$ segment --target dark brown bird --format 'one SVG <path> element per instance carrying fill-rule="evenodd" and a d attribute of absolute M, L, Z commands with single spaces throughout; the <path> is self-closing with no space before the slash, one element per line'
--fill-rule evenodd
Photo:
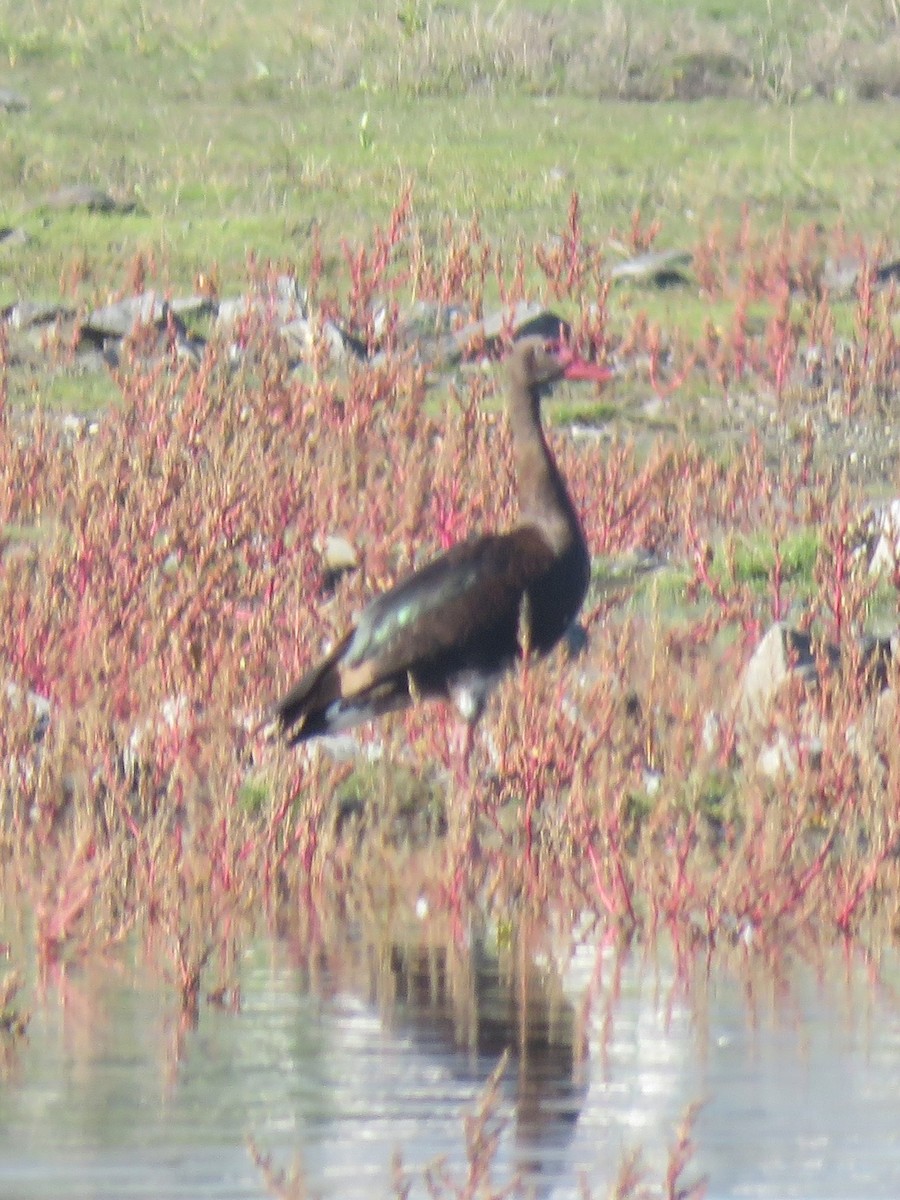
<path fill-rule="evenodd" d="M 578 613 L 589 585 L 590 558 L 581 523 L 542 430 L 539 406 L 542 392 L 561 378 L 606 381 L 612 372 L 578 358 L 567 345 L 532 336 L 517 342 L 508 359 L 508 404 L 518 485 L 520 522 L 512 531 L 472 538 L 455 546 L 367 605 L 354 628 L 276 704 L 276 716 L 290 743 L 338 731 L 425 698 L 452 700 L 467 724 L 467 751 L 472 730 L 498 677 L 525 653 L 547 654 L 562 637 Z"/>

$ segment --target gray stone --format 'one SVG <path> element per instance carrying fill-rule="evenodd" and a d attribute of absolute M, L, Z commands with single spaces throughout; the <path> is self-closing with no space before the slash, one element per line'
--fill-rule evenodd
<path fill-rule="evenodd" d="M 399 316 L 394 334 L 397 346 L 401 349 L 418 348 L 425 346 L 436 346 L 466 322 L 467 314 L 461 307 L 428 301 L 418 301 Z M 385 336 L 388 310 L 384 306 L 377 311 L 373 324 L 375 335 L 379 340 Z"/>
<path fill-rule="evenodd" d="M 280 275 L 273 282 L 272 286 L 253 293 L 220 300 L 217 306 L 216 324 L 219 328 L 229 330 L 239 321 L 254 314 L 265 322 L 281 327 L 297 320 L 306 320 L 309 316 L 307 295 L 294 276 Z"/>
<path fill-rule="evenodd" d="M 364 344 L 330 320 L 319 322 L 303 318 L 298 318 L 279 326 L 279 332 L 294 349 L 304 358 L 309 356 L 318 338 L 324 340 L 329 352 L 329 357 L 332 362 L 342 362 L 352 358 L 361 359 L 366 356 Z"/>
<path fill-rule="evenodd" d="M 674 250 L 666 251 L 650 251 L 613 265 L 608 272 L 611 280 L 626 280 L 650 284 L 657 287 L 668 287 L 684 285 L 690 282 L 689 277 L 682 268 L 691 266 L 692 257 L 689 252 Z"/>
<path fill-rule="evenodd" d="M 8 247 L 26 245 L 30 240 L 26 231 L 19 227 L 3 226 L 0 230 L 0 245 Z"/>
<path fill-rule="evenodd" d="M 103 190 L 87 184 L 76 184 L 63 187 L 45 197 L 42 205 L 47 208 L 65 210 L 83 208 L 88 211 L 106 214 L 117 212 L 132 212 L 135 206 L 133 202 L 120 202 Z"/>
<path fill-rule="evenodd" d="M 791 739 L 779 730 L 772 740 L 761 746 L 755 761 L 756 771 L 770 779 L 794 776 L 800 768 L 802 759 L 814 767 L 820 764 L 823 746 L 821 738 L 816 735 L 804 736 L 799 739 Z"/>
<path fill-rule="evenodd" d="M 69 320 L 75 316 L 74 310 L 54 302 L 45 302 L 22 300 L 2 310 L 2 317 L 13 329 L 22 330 L 55 323 L 58 319 Z"/>
<path fill-rule="evenodd" d="M 334 572 L 340 572 L 355 569 L 359 562 L 357 551 L 347 538 L 342 535 L 329 534 L 316 546 L 321 556 L 323 565 L 326 570 Z"/>
<path fill-rule="evenodd" d="M 857 256 L 849 255 L 837 259 L 829 258 L 824 262 L 821 275 L 822 285 L 834 296 L 852 295 L 856 290 L 859 279 L 866 264 L 864 259 Z M 900 259 L 873 264 L 872 270 L 872 282 L 876 288 L 885 288 L 893 281 L 900 279 Z"/>
<path fill-rule="evenodd" d="M 827 673 L 840 672 L 842 683 L 855 678 L 869 698 L 858 722 L 848 734 L 857 757 L 871 751 L 872 731 L 880 727 L 873 715 L 885 708 L 898 650 L 897 637 L 864 637 L 853 642 L 843 656 L 834 644 L 824 643 L 815 648 L 810 634 L 777 623 L 766 633 L 744 670 L 738 689 L 736 714 L 740 758 L 755 761 L 758 770 L 770 777 L 795 773 L 802 761 L 816 765 L 822 753 L 822 721 L 816 707 L 810 703 L 811 693 L 820 683 L 819 671 L 823 664 Z M 801 689 L 794 698 L 798 707 L 792 715 L 779 708 L 779 702 L 793 680 Z"/>
<path fill-rule="evenodd" d="M 892 574 L 900 563 L 900 499 L 894 499 L 885 505 L 875 514 L 870 523 L 869 532 L 874 538 L 874 546 L 869 563 L 869 575 Z"/>
<path fill-rule="evenodd" d="M 798 678 L 806 685 L 813 685 L 818 681 L 817 668 L 810 635 L 778 623 L 771 627 L 755 650 L 743 673 L 739 688 L 738 718 L 745 728 L 762 726 L 768 721 L 775 698 L 790 677 Z"/>
<path fill-rule="evenodd" d="M 821 283 L 832 295 L 839 296 L 850 294 L 855 288 L 858 277 L 862 268 L 862 260 L 854 256 L 845 256 L 840 258 L 829 258 L 824 262 L 821 275 Z"/>
<path fill-rule="evenodd" d="M 539 331 L 535 326 L 550 321 L 557 333 L 565 323 L 558 316 L 538 302 L 519 301 L 512 309 L 497 310 L 489 314 L 479 323 L 475 323 L 476 328 L 480 324 L 480 331 L 486 340 L 494 340 L 506 332 L 514 339 Z"/>
<path fill-rule="evenodd" d="M 0 110 L 8 112 L 22 112 L 27 111 L 30 107 L 30 102 L 23 94 L 9 88 L 0 88 Z"/>
<path fill-rule="evenodd" d="M 435 338 L 425 339 L 418 347 L 418 356 L 421 361 L 432 362 L 438 365 L 451 365 L 496 342 L 504 335 L 513 340 L 526 336 L 535 335 L 557 338 L 568 334 L 569 326 L 563 319 L 539 303 L 522 301 L 510 308 L 495 310 L 482 319 L 469 322 L 451 333 Z"/>
<path fill-rule="evenodd" d="M 6 680 L 4 690 L 10 709 L 17 711 L 24 706 L 28 709 L 33 719 L 32 740 L 37 743 L 43 739 L 49 726 L 51 717 L 51 703 L 47 698 L 35 692 L 23 688 L 12 680 Z"/>
<path fill-rule="evenodd" d="M 79 327 L 78 363 L 82 367 L 92 365 L 96 368 L 106 367 L 116 370 L 122 363 L 122 340 L 136 335 L 144 329 L 156 331 L 152 345 L 141 343 L 141 352 L 153 355 L 170 354 L 173 344 L 177 358 L 197 366 L 202 358 L 205 342 L 188 334 L 180 315 L 201 313 L 210 309 L 210 300 L 201 296 L 184 297 L 170 301 L 154 291 L 135 295 L 93 311 Z M 173 337 L 169 337 L 170 325 Z"/>
<path fill-rule="evenodd" d="M 131 335 L 143 326 L 154 325 L 160 328 L 167 324 L 170 306 L 166 299 L 154 291 L 128 297 L 93 311 L 82 325 L 82 334 L 121 338 Z"/>
<path fill-rule="evenodd" d="M 156 738 L 172 734 L 185 735 L 193 728 L 202 715 L 200 707 L 185 694 L 181 693 L 163 699 L 152 714 L 141 720 L 133 727 L 121 751 L 121 759 L 124 772 L 129 779 L 137 780 L 145 765 L 144 760 Z"/>

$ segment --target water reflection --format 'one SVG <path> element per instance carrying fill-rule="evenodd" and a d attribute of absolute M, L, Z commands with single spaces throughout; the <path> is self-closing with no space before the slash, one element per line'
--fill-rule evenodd
<path fill-rule="evenodd" d="M 536 1187 L 544 1176 L 553 1181 L 560 1174 L 586 1091 L 576 1078 L 575 1011 L 555 973 L 539 968 L 530 954 L 489 954 L 480 943 L 462 963 L 445 947 L 394 949 L 391 960 L 396 990 L 396 1020 L 408 1029 L 419 1045 L 446 1061 L 449 1056 L 457 1061 L 456 1073 L 471 1081 L 483 1082 L 502 1055 L 510 1054 L 510 1069 L 503 1075 L 503 1093 L 509 1104 L 513 1146 L 512 1157 L 520 1173 Z"/>
<path fill-rule="evenodd" d="M 426 1195 L 423 1172 L 440 1157 L 458 1182 L 466 1173 L 462 1115 L 471 1110 L 502 1053 L 510 1053 L 491 1127 L 499 1130 L 492 1180 L 498 1186 L 518 1172 L 535 1195 L 577 1196 L 582 1175 L 595 1196 L 604 1196 L 628 1147 L 642 1147 L 651 1178 L 662 1179 L 675 1127 L 690 1103 L 706 1101 L 695 1123 L 696 1155 L 688 1179 L 709 1175 L 709 1197 L 894 1197 L 900 1177 L 900 1027 L 897 961 L 873 965 L 831 954 L 815 964 L 797 963 L 780 973 L 739 955 L 708 976 L 706 962 L 618 949 L 590 933 L 565 952 L 558 938 L 473 939 L 470 947 L 422 932 L 415 938 L 356 936 L 313 956 L 299 940 L 256 945 L 241 966 L 243 1004 L 238 1014 L 204 1005 L 196 1030 L 183 1031 L 170 994 L 138 968 L 89 970 L 53 992 L 34 1012 L 27 1043 L 4 1051 L 0 1101 L 0 1197 L 38 1198 L 257 1197 L 265 1194 L 263 1178 L 247 1152 L 247 1136 L 286 1167 L 299 1152 L 311 1191 L 330 1197 L 394 1195 L 391 1160 L 399 1149 L 412 1196 Z"/>

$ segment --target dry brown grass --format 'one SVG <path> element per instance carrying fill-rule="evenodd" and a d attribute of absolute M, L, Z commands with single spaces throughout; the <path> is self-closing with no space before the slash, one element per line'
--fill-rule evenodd
<path fill-rule="evenodd" d="M 890 4 L 872 3 L 835 9 L 823 4 L 812 10 L 794 5 L 789 14 L 733 13 L 727 21 L 695 9 L 680 10 L 677 22 L 654 5 L 636 6 L 608 1 L 602 5 L 537 13 L 516 5 L 500 5 L 491 11 L 415 2 L 398 6 L 397 20 L 357 14 L 340 33 L 320 25 L 301 26 L 296 35 L 300 63 L 295 82 L 300 89 L 355 86 L 361 79 L 372 89 L 392 88 L 418 95 L 443 95 L 476 91 L 491 93 L 511 86 L 538 94 L 561 92 L 607 99 L 664 100 L 733 95 L 786 102 L 805 95 L 869 99 L 899 94 L 897 15 Z"/>

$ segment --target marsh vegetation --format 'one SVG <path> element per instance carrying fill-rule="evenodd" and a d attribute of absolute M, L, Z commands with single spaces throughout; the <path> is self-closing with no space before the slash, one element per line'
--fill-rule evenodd
<path fill-rule="evenodd" d="M 225 1003 L 239 1038 L 242 954 L 261 939 L 292 938 L 310 958 L 351 929 L 390 929 L 415 942 L 424 912 L 449 914 L 443 945 L 486 927 L 507 938 L 549 914 L 562 927 L 588 915 L 599 940 L 672 941 L 677 964 L 738 952 L 778 973 L 836 943 L 877 963 L 894 957 L 900 895 L 900 768 L 892 665 L 876 706 L 865 671 L 823 673 L 815 691 L 788 688 L 770 721 L 795 752 L 791 770 L 767 774 L 738 745 L 735 683 L 767 627 L 786 618 L 838 647 L 895 627 L 897 571 L 872 575 L 860 550 L 870 504 L 896 493 L 900 372 L 896 278 L 880 273 L 898 257 L 897 10 L 889 2 L 818 9 L 814 30 L 805 5 L 697 8 L 681 26 L 666 5 L 498 5 L 492 15 L 459 5 L 399 4 L 369 18 L 332 5 L 149 9 L 53 1 L 0 16 L 0 79 L 27 101 L 3 115 L 3 223 L 24 236 L 1 244 L 0 302 L 61 299 L 79 313 L 140 291 L 270 294 L 278 276 L 295 276 L 321 318 L 339 320 L 367 347 L 365 362 L 335 366 L 323 341 L 299 365 L 276 330 L 252 313 L 228 336 L 201 322 L 199 363 L 134 333 L 111 372 L 82 375 L 75 345 L 51 331 L 35 356 L 0 326 L 0 618 L 4 712 L 0 727 L 0 930 L 7 959 L 0 977 L 0 1039 L 27 1063 L 27 1013 L 67 980 L 99 965 L 136 960 L 159 977 L 188 1028 Z M 583 615 L 588 645 L 575 662 L 560 654 L 505 681 L 480 725 L 464 829 L 453 779 L 451 714 L 420 707 L 364 731 L 351 758 L 291 752 L 258 736 L 260 715 L 374 593 L 454 539 L 516 521 L 508 433 L 499 415 L 499 369 L 477 346 L 457 368 L 429 369 L 395 334 L 415 304 L 474 316 L 536 296 L 569 320 L 577 346 L 618 371 L 603 404 L 562 391 L 548 407 L 555 449 L 581 512 L 597 571 Z M 665 288 L 609 277 L 612 263 L 674 246 L 687 257 L 683 281 Z M 46 197 L 74 181 L 109 190 L 129 211 L 52 208 Z M 323 569 L 322 540 L 338 533 L 353 546 L 358 567 L 333 577 Z M 664 565 L 624 587 L 608 587 L 609 565 L 637 553 Z M 672 1196 L 691 1144 L 673 1150 Z M 617 1195 L 642 1195 L 626 1172 Z"/>

